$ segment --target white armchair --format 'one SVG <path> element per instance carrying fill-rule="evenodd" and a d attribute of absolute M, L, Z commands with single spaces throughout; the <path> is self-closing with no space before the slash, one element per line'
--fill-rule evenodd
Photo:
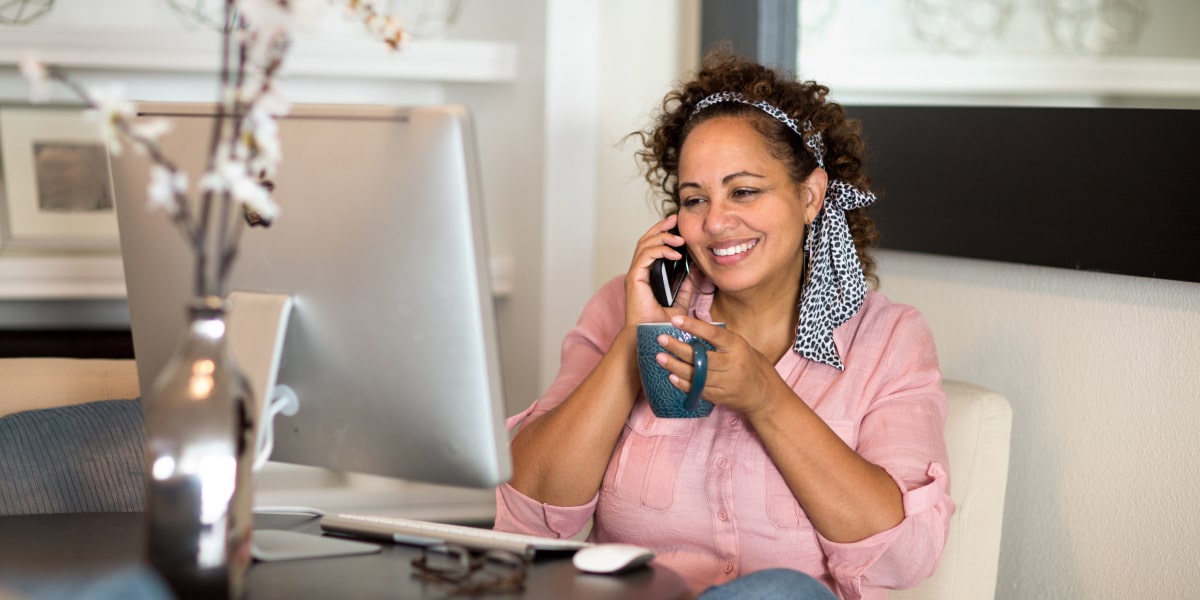
<path fill-rule="evenodd" d="M 127 359 L 22 358 L 0 359 L 0 378 L 5 392 L 0 400 L 0 417 L 24 411 L 60 407 L 100 400 L 137 398 L 140 394 L 135 361 Z"/>
<path fill-rule="evenodd" d="M 0 515 L 76 512 L 140 511 L 144 501 L 143 429 L 135 362 L 131 360 L 48 358 L 0 358 L 0 383 L 5 390 L 0 399 Z"/>
<path fill-rule="evenodd" d="M 994 598 L 996 587 L 1009 456 L 1012 410 L 1006 398 L 982 387 L 955 381 L 943 381 L 948 403 L 946 438 L 950 460 L 951 494 L 958 508 L 951 521 L 949 536 L 939 567 L 933 576 L 914 589 L 894 592 L 888 595 L 893 600 L 981 600 Z"/>

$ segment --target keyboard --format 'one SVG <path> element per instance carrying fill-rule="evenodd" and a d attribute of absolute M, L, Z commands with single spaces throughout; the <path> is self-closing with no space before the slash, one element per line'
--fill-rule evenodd
<path fill-rule="evenodd" d="M 573 552 L 594 544 L 575 540 L 548 538 L 530 535 L 504 532 L 462 525 L 439 523 L 398 517 L 351 514 L 330 514 L 321 519 L 320 526 L 325 531 L 339 534 L 385 540 L 396 543 L 425 546 L 452 542 L 476 550 L 507 550 L 531 557 L 540 552 Z"/>

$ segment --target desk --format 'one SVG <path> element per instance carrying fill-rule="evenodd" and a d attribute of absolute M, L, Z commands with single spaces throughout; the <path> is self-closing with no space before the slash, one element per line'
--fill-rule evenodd
<path fill-rule="evenodd" d="M 144 538 L 142 513 L 86 513 L 0 517 L 0 564 L 9 572 L 47 573 L 113 569 L 139 562 Z M 313 598 L 348 600 L 356 598 L 446 598 L 445 591 L 424 586 L 411 576 L 410 560 L 421 553 L 416 547 L 382 544 L 382 553 L 356 556 L 253 564 L 248 575 L 246 600 Z M 653 566 L 618 576 L 588 575 L 577 572 L 567 558 L 536 559 L 528 572 L 524 594 L 491 595 L 487 598 L 510 599 L 519 598 L 557 600 L 566 598 L 588 600 L 645 598 L 654 600 L 687 597 L 688 589 L 682 577 L 667 568 Z M 258 515 L 255 526 L 262 529 L 280 529 L 319 534 L 318 519 L 289 515 Z"/>

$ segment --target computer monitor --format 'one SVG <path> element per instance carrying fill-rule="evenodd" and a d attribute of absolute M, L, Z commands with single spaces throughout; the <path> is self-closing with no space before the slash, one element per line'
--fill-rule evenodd
<path fill-rule="evenodd" d="M 484 488 L 506 481 L 511 475 L 500 368 L 474 131 L 467 109 L 451 106 L 401 107 L 297 105 L 278 124 L 284 158 L 273 181 L 281 214 L 269 228 L 246 228 L 231 278 L 232 291 L 266 293 L 292 307 L 248 318 L 242 300 L 234 299 L 229 330 L 238 362 L 255 365 L 251 374 L 261 397 L 276 383 L 291 387 L 300 402 L 296 415 L 275 417 L 272 460 L 440 484 Z M 195 269 L 191 250 L 165 214 L 146 209 L 150 159 L 128 149 L 111 162 L 134 348 L 142 391 L 147 393 L 181 336 Z M 202 171 L 214 118 L 212 105 L 146 104 L 138 108 L 142 117 L 167 116 L 174 125 L 160 145 L 196 182 Z M 286 331 L 280 349 L 272 330 Z"/>

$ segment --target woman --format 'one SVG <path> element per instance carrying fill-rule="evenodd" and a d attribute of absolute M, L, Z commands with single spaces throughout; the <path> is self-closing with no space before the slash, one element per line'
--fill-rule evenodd
<path fill-rule="evenodd" d="M 702 597 L 768 597 L 772 588 L 787 590 L 786 597 L 884 598 L 886 588 L 909 588 L 934 572 L 954 507 L 950 497 L 943 432 L 946 408 L 933 340 L 920 313 L 867 290 L 875 265 L 866 252 L 876 233 L 863 208 L 874 200 L 862 169 L 864 150 L 857 128 L 818 84 L 796 82 L 759 65 L 720 53 L 707 56 L 698 75 L 668 94 L 639 155 L 651 184 L 666 193 L 664 217 L 639 239 L 629 271 L 605 285 L 588 303 L 576 328 L 564 340 L 561 370 L 545 395 L 510 421 L 515 477 L 498 491 L 497 528 L 554 537 L 574 536 L 594 517 L 590 541 L 636 543 L 656 550 L 657 562 L 681 573 Z M 717 405 L 709 418 L 657 419 L 641 393 L 635 346 L 637 323 L 667 321 L 714 344 L 703 398 Z M 673 307 L 660 307 L 649 288 L 648 270 L 655 258 L 681 259 L 683 246 L 693 267 Z M 691 346 L 663 336 L 659 358 L 680 390 L 689 390 Z"/>

